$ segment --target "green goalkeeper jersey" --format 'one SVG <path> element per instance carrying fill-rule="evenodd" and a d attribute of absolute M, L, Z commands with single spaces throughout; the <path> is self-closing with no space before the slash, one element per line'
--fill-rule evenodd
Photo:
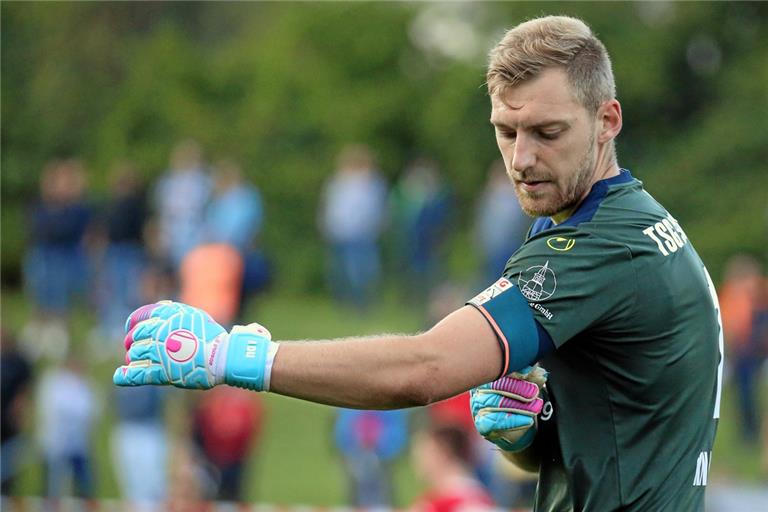
<path fill-rule="evenodd" d="M 549 218 L 536 219 L 524 244 L 508 261 L 502 281 L 518 291 L 533 314 L 537 326 L 555 347 L 540 362 L 550 373 L 547 388 L 550 402 L 540 420 L 536 444 L 542 455 L 535 511 L 702 511 L 718 416 L 722 375 L 722 338 L 716 294 L 706 269 L 678 222 L 624 169 L 619 175 L 596 183 L 585 200 L 569 219 L 556 226 Z M 493 307 L 490 300 L 485 311 L 503 340 L 506 316 L 511 312 Z M 505 361 L 516 348 L 504 339 Z"/>

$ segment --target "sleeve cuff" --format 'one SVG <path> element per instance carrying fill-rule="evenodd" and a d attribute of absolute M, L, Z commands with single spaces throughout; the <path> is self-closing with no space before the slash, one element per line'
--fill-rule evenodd
<path fill-rule="evenodd" d="M 496 335 L 502 350 L 502 360 L 500 377 L 512 371 L 518 370 L 534 363 L 544 349 L 552 346 L 551 340 L 546 332 L 536 321 L 527 301 L 517 287 L 506 279 L 502 278 L 489 288 L 467 303 L 477 309 L 486 319 Z"/>

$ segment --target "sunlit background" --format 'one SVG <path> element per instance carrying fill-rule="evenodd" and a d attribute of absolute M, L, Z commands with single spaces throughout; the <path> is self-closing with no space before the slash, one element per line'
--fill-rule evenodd
<path fill-rule="evenodd" d="M 544 13 L 582 16 L 611 53 L 625 124 L 618 141 L 619 160 L 680 221 L 723 294 L 728 358 L 721 424 L 709 476 L 710 510 L 746 510 L 767 497 L 768 432 L 761 422 L 766 406 L 765 264 L 768 250 L 768 4 L 756 2 L 489 3 L 471 2 L 432 3 L 2 2 L 2 199 L 3 494 L 17 499 L 45 496 L 54 485 L 66 496 L 81 491 L 78 478 L 54 479 L 56 448 L 85 433 L 82 463 L 91 470 L 86 494 L 113 505 L 125 495 L 119 466 L 146 448 L 125 444 L 122 428 L 134 418 L 111 383 L 112 370 L 121 363 L 120 319 L 124 309 L 163 297 L 210 297 L 190 275 L 213 261 L 246 284 L 242 295 L 223 292 L 225 322 L 259 321 L 279 340 L 422 330 L 481 289 L 501 270 L 483 226 L 497 215 L 509 215 L 508 238 L 520 239 L 525 227 L 515 211 L 490 209 L 505 188 L 492 174 L 497 157 L 483 77 L 487 52 L 508 27 Z M 198 498 L 274 505 L 345 506 L 358 504 L 335 409 L 275 396 L 250 396 L 237 405 L 244 481 L 236 495 L 220 495 L 223 474 L 205 453 L 205 414 L 230 414 L 206 407 L 205 393 L 170 391 L 146 399 L 162 430 L 157 458 L 164 489 L 178 510 Z M 433 411 L 415 410 L 402 417 L 403 434 L 378 460 L 379 481 L 392 475 L 385 506 L 407 508 L 427 489 L 427 481 L 415 467 L 414 435 L 435 419 Z M 334 171 L 345 166 L 370 168 L 369 185 L 362 193 L 369 243 L 350 252 L 336 244 L 332 200 Z M 528 508 L 530 485 L 484 458 L 492 493 L 502 507 Z M 61 417 L 86 427 L 67 436 Z M 222 241 L 234 246 L 236 252 L 204 252 Z M 187 179 L 172 180 L 174 170 L 192 169 Z M 24 380 L 20 358 L 30 361 L 31 374 Z M 48 242 L 70 248 L 45 253 Z M 366 417 L 379 431 L 387 421 Z"/>

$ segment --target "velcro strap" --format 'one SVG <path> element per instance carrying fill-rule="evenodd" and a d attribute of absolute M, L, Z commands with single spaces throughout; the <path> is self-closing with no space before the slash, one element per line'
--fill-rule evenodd
<path fill-rule="evenodd" d="M 278 344 L 270 341 L 262 335 L 242 329 L 234 328 L 230 336 L 226 360 L 226 370 L 224 382 L 230 385 L 256 391 L 263 391 L 268 390 L 269 382 L 269 377 L 268 373 L 272 366 L 267 364 L 274 357 Z"/>

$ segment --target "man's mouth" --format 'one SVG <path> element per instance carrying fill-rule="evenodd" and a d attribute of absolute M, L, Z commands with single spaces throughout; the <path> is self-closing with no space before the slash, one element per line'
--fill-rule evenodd
<path fill-rule="evenodd" d="M 535 180 L 527 180 L 523 181 L 518 179 L 517 183 L 524 191 L 528 192 L 532 192 L 540 190 L 550 182 L 543 180 L 539 181 Z"/>

